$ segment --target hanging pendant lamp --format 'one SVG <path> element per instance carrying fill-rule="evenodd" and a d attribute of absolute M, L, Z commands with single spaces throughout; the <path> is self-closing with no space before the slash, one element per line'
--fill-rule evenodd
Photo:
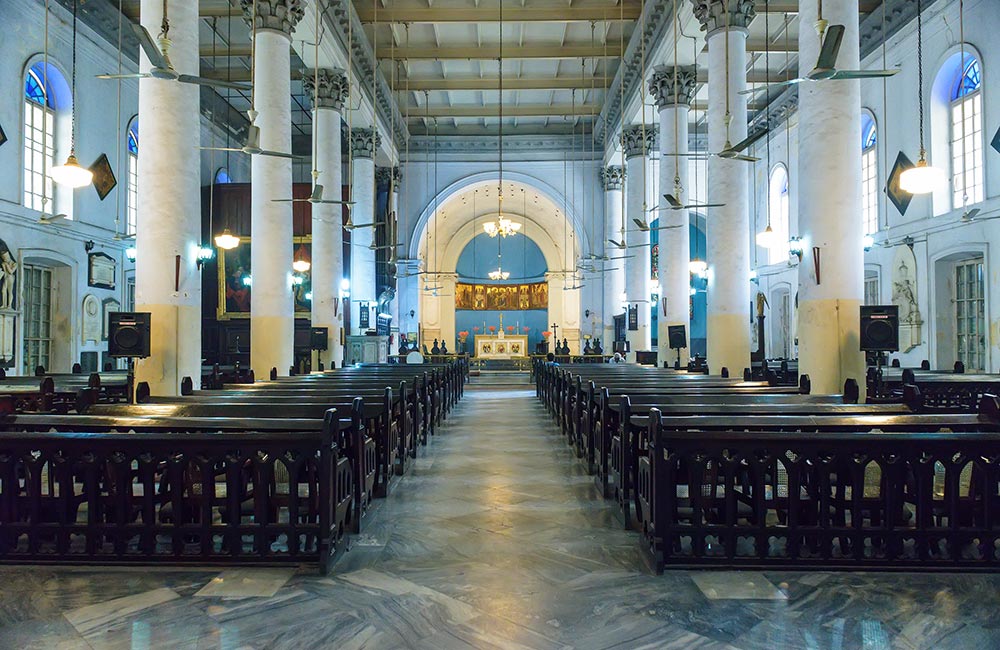
<path fill-rule="evenodd" d="M 929 165 L 926 160 L 926 154 L 924 138 L 923 69 L 922 34 L 922 5 L 921 0 L 917 0 L 918 74 L 919 129 L 920 143 L 919 158 L 915 166 L 904 171 L 900 176 L 900 188 L 911 194 L 927 194 L 941 188 L 946 182 L 946 176 L 943 170 Z"/>
<path fill-rule="evenodd" d="M 72 58 L 72 85 L 71 92 L 72 96 L 71 117 L 71 143 L 70 152 L 65 163 L 54 167 L 49 171 L 54 182 L 63 185 L 76 189 L 89 185 L 93 180 L 93 172 L 81 166 L 75 155 L 75 143 L 76 121 L 75 123 L 77 56 L 77 20 L 78 0 L 74 0 L 73 9 Z"/>

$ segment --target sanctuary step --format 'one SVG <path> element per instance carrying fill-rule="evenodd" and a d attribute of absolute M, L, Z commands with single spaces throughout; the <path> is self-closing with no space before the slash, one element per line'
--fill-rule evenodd
<path fill-rule="evenodd" d="M 476 387 L 489 387 L 512 386 L 526 387 L 531 385 L 531 378 L 529 374 L 519 371 L 509 371 L 484 370 L 477 375 L 470 377 L 470 385 Z"/>
<path fill-rule="evenodd" d="M 473 368 L 477 367 L 483 372 L 511 372 L 530 373 L 530 362 L 526 358 L 522 359 L 472 359 Z"/>

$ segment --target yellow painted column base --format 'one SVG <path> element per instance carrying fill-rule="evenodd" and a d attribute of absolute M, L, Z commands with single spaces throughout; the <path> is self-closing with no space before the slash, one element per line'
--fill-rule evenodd
<path fill-rule="evenodd" d="M 723 367 L 728 368 L 730 377 L 739 378 L 743 376 L 743 369 L 750 367 L 750 336 L 748 318 L 740 314 L 708 314 L 707 319 L 707 361 L 711 374 L 720 375 Z"/>
<path fill-rule="evenodd" d="M 864 354 L 860 350 L 860 307 L 863 301 L 848 299 L 825 299 L 819 300 L 800 301 L 798 309 L 799 373 L 809 375 L 813 394 L 838 394 L 842 392 L 845 380 L 851 377 L 857 381 L 864 397 L 866 367 Z"/>
<path fill-rule="evenodd" d="M 191 377 L 195 389 L 200 389 L 202 352 L 201 329 L 201 307 L 188 305 L 137 305 L 136 311 L 151 313 L 150 342 L 150 358 L 137 360 L 135 368 L 135 382 L 147 382 L 152 396 L 176 396 L 180 394 L 180 385 L 183 377 Z"/>
<path fill-rule="evenodd" d="M 288 376 L 290 367 L 294 359 L 293 351 L 294 323 L 293 316 L 256 316 L 251 319 L 251 366 L 257 379 L 267 379 L 272 368 L 276 368 L 278 376 Z"/>

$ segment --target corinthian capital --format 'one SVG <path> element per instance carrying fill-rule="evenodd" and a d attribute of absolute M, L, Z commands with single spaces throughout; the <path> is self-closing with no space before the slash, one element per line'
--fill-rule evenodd
<path fill-rule="evenodd" d="M 254 9 L 254 0 L 240 0 L 241 7 L 244 13 L 244 17 L 249 24 L 255 10 L 256 24 L 251 28 L 279 31 L 290 37 L 296 26 L 303 16 L 305 7 L 305 0 L 256 0 L 256 5 Z"/>
<path fill-rule="evenodd" d="M 340 111 L 349 94 L 348 80 L 343 70 L 335 69 L 320 68 L 317 73 L 317 69 L 309 69 L 303 72 L 303 82 L 305 94 L 313 99 L 314 107 L 321 108 L 329 108 Z"/>
<path fill-rule="evenodd" d="M 694 14 L 701 24 L 701 29 L 709 34 L 721 29 L 725 29 L 727 25 L 731 28 L 746 29 L 756 14 L 755 7 L 755 0 L 692 0 Z"/>
<path fill-rule="evenodd" d="M 625 178 L 625 169 L 621 166 L 608 166 L 600 170 L 602 186 L 605 191 L 622 190 Z"/>
<path fill-rule="evenodd" d="M 679 66 L 676 70 L 671 66 L 660 65 L 655 67 L 649 82 L 649 91 L 656 101 L 658 108 L 662 109 L 673 106 L 690 106 L 693 99 L 696 87 L 696 70 L 694 66 Z"/>
<path fill-rule="evenodd" d="M 374 158 L 375 153 L 381 144 L 381 139 L 376 129 L 357 128 L 351 129 L 350 139 L 351 153 L 354 158 L 365 158 L 370 159 Z"/>
<path fill-rule="evenodd" d="M 647 155 L 656 149 L 656 130 L 654 126 L 650 125 L 646 125 L 644 129 L 642 125 L 634 125 L 625 128 L 622 134 L 622 140 L 623 150 L 626 158 L 642 155 Z"/>

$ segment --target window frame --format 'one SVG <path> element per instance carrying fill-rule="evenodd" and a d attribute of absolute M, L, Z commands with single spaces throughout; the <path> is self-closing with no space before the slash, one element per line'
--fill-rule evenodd
<path fill-rule="evenodd" d="M 862 115 L 861 146 L 861 173 L 863 234 L 870 235 L 878 232 L 880 228 L 879 185 L 878 127 L 873 115 L 865 109 Z"/>
<path fill-rule="evenodd" d="M 22 264 L 20 274 L 21 278 L 22 332 L 22 363 L 23 373 L 27 376 L 34 375 L 36 367 L 40 365 L 51 371 L 53 344 L 52 330 L 54 278 L 53 268 L 36 264 Z M 39 288 L 45 286 L 37 280 L 47 278 L 48 288 Z M 47 301 L 41 300 L 47 292 Z M 30 348 L 36 343 L 35 352 Z M 44 306 L 47 313 L 42 314 Z"/>
<path fill-rule="evenodd" d="M 774 248 L 767 249 L 768 264 L 777 264 L 786 261 L 788 256 L 788 249 L 787 244 L 790 234 L 790 175 L 787 167 L 782 161 L 773 166 L 768 175 L 767 192 L 768 209 L 770 217 L 769 221 L 777 243 Z M 780 170 L 784 175 L 784 187 L 775 198 L 774 193 L 775 176 Z"/>
<path fill-rule="evenodd" d="M 981 256 L 955 261 L 950 279 L 954 302 L 952 314 L 954 331 L 955 358 L 965 364 L 966 372 L 985 371 L 988 364 L 987 355 L 987 339 L 985 303 L 985 260 Z M 976 295 L 972 296 L 962 289 L 968 289 L 970 285 L 967 272 L 970 268 L 975 270 L 976 279 L 973 284 L 976 288 Z M 963 339 L 970 336 L 978 336 L 977 350 L 963 349 Z M 976 325 L 974 330 L 963 332 L 960 324 L 967 321 L 971 318 Z M 974 360 L 973 353 L 978 357 L 978 363 Z"/>
<path fill-rule="evenodd" d="M 43 213 L 55 214 L 55 187 L 50 172 L 55 163 L 56 139 L 56 111 L 53 105 L 53 99 L 44 82 L 29 65 L 24 75 L 22 106 L 24 112 L 22 122 L 22 159 L 21 174 L 22 180 L 21 203 L 23 207 Z M 44 101 L 40 104 L 36 98 L 29 97 L 26 88 L 29 80 L 33 80 Z M 41 169 L 35 168 L 35 158 L 37 153 L 41 153 Z M 41 181 L 41 195 L 36 190 L 35 184 Z M 34 137 L 34 132 L 38 132 L 41 142 Z"/>
<path fill-rule="evenodd" d="M 976 55 L 967 50 L 964 56 L 970 60 L 965 66 L 960 63 L 957 78 L 953 84 L 948 103 L 948 129 L 949 160 L 951 175 L 951 185 L 950 192 L 952 209 L 957 209 L 982 202 L 985 198 L 985 175 L 983 113 L 983 91 L 981 63 Z M 968 70 L 974 67 L 978 78 L 978 84 L 971 90 L 965 89 L 965 81 L 968 75 Z M 970 170 L 973 182 L 960 185 L 959 178 L 965 179 Z M 957 124 L 964 120 L 961 137 L 956 136 Z M 966 145 L 971 141 L 973 150 L 962 150 L 963 140 Z M 965 130 L 971 121 L 972 127 L 971 133 L 966 135 Z M 971 168 L 968 163 L 969 156 L 973 159 Z M 978 130 L 975 124 L 978 119 Z M 965 108 L 964 118 L 962 112 Z"/>

